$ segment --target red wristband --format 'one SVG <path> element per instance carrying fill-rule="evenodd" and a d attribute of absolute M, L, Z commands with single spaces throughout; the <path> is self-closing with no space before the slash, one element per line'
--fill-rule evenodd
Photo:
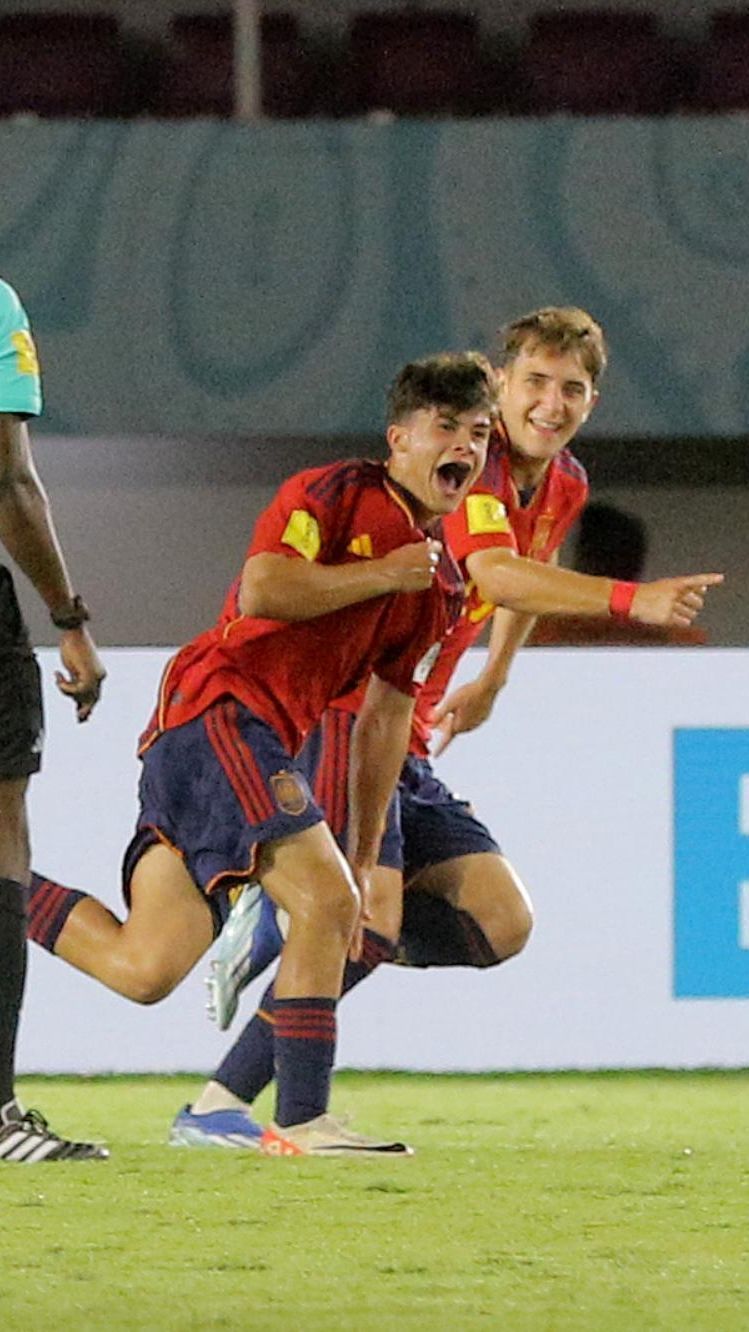
<path fill-rule="evenodd" d="M 631 607 L 640 583 L 614 580 L 609 603 L 609 609 L 612 616 L 626 619 L 630 617 Z"/>

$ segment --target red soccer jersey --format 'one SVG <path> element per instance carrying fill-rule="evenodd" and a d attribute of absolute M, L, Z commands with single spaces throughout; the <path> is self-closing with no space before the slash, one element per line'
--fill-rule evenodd
<path fill-rule="evenodd" d="M 435 579 L 427 592 L 381 596 L 305 621 L 288 622 L 244 616 L 238 611 L 239 577 L 230 588 L 218 624 L 189 643 L 172 658 L 163 677 L 156 713 L 140 744 L 143 749 L 164 729 L 177 726 L 199 715 L 221 696 L 232 695 L 274 728 L 292 754 L 297 751 L 332 699 L 352 689 L 370 670 L 405 694 L 417 693 L 423 660 L 459 617 L 465 591 L 458 567 L 446 551 Z M 308 470 L 287 480 L 257 523 L 247 556 L 270 552 L 332 564 L 383 556 L 403 544 L 424 539 L 412 516 L 407 495 L 389 479 L 383 464 L 359 460 Z"/>
<path fill-rule="evenodd" d="M 508 442 L 499 432 L 492 438 L 485 468 L 463 505 L 444 520 L 444 532 L 452 553 L 465 572 L 465 560 L 474 551 L 498 546 L 514 550 L 520 555 L 546 562 L 560 546 L 587 499 L 588 485 L 584 468 L 565 447 L 552 461 L 542 481 L 525 506 L 511 475 Z M 459 622 L 444 640 L 438 657 L 419 695 L 415 709 L 410 751 L 426 757 L 433 731 L 434 711 L 443 698 L 460 657 L 475 642 L 494 606 L 481 601 L 474 584 L 469 579 L 466 589 L 466 599 Z"/>

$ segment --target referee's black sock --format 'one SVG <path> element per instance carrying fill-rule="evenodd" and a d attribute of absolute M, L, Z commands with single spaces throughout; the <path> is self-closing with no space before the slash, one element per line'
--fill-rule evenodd
<path fill-rule="evenodd" d="M 23 885 L 11 879 L 0 877 L 0 1108 L 13 1098 L 16 1038 L 23 994 L 26 969 L 26 922 Z"/>

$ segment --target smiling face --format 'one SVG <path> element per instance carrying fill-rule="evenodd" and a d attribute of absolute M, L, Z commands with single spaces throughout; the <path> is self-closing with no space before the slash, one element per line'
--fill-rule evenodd
<path fill-rule="evenodd" d="M 389 475 L 415 498 L 422 512 L 416 515 L 419 522 L 456 510 L 483 469 L 492 423 L 490 411 L 480 407 L 461 411 L 449 406 L 430 405 L 416 409 L 390 425 L 387 434 L 390 456 L 388 467 Z"/>
<path fill-rule="evenodd" d="M 565 445 L 569 443 L 587 419 L 598 397 L 590 371 L 586 368 L 579 351 L 564 351 L 529 339 L 499 372 L 500 394 L 500 409 L 513 454 L 521 468 L 525 463 L 530 479 L 539 474 Z"/>

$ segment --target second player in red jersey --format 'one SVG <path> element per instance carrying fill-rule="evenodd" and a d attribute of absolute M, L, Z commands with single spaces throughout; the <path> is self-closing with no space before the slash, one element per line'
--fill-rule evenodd
<path fill-rule="evenodd" d="M 502 422 L 490 444 L 484 473 L 466 501 L 444 527 L 450 550 L 459 562 L 476 550 L 499 548 L 546 563 L 555 557 L 588 498 L 588 484 L 585 470 L 566 445 L 550 461 L 538 486 L 523 496 L 512 476 L 512 448 Z M 430 750 L 436 710 L 443 700 L 458 662 L 467 649 L 475 644 L 485 628 L 487 619 L 495 612 L 495 604 L 482 599 L 474 582 L 469 579 L 461 615 L 454 629 L 443 640 L 439 654 L 418 699 L 414 715 L 410 752 L 426 757 Z"/>

